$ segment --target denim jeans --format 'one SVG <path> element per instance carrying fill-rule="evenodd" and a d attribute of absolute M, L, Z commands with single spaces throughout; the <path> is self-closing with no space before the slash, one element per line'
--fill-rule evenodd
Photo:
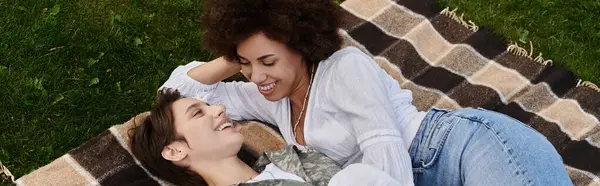
<path fill-rule="evenodd" d="M 451 111 L 434 109 L 426 115 L 412 143 L 410 154 L 412 161 L 414 181 L 416 185 L 483 185 L 487 186 L 498 185 L 538 185 L 542 186 L 559 185 L 573 185 L 563 165 L 562 159 L 550 142 L 542 135 L 528 126 L 508 116 L 495 112 L 477 109 L 464 109 Z"/>

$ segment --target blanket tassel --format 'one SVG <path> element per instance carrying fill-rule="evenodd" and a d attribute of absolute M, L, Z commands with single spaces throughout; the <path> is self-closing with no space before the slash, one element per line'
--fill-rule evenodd
<path fill-rule="evenodd" d="M 524 48 L 520 47 L 517 43 L 512 44 L 507 47 L 507 51 L 512 53 L 513 54 L 518 56 L 522 56 L 539 63 L 545 65 L 553 65 L 553 61 L 551 60 L 546 60 L 542 57 L 542 53 L 538 53 L 540 54 L 536 57 L 534 59 L 532 55 L 533 55 L 534 51 L 532 42 L 530 40 L 530 51 L 528 51 Z"/>
<path fill-rule="evenodd" d="M 453 9 L 455 10 L 450 11 L 449 7 L 446 8 L 439 13 L 446 16 L 459 23 L 464 26 L 470 30 L 474 32 L 478 31 L 479 27 L 473 22 L 471 20 L 465 21 L 464 18 L 464 13 L 459 16 L 456 14 L 457 8 Z"/>
<path fill-rule="evenodd" d="M 533 58 L 533 45 L 531 41 L 530 42 L 530 52 L 525 49 L 521 47 L 516 43 L 512 44 L 508 46 L 507 51 L 508 51 L 518 56 L 521 56 L 526 57 L 531 60 L 539 63 L 544 65 L 553 64 L 553 60 L 546 60 L 542 57 L 542 53 L 539 53 L 538 57 Z M 456 8 L 452 10 L 451 11 L 449 7 L 446 7 L 445 9 L 440 12 L 440 14 L 444 15 L 459 23 L 470 30 L 474 32 L 478 31 L 479 27 L 473 22 L 471 20 L 465 21 L 464 18 L 464 14 L 461 14 L 459 17 L 457 13 L 457 8 Z"/>
<path fill-rule="evenodd" d="M 584 81 L 580 79 L 577 84 L 577 87 L 584 86 L 591 88 L 599 92 L 600 92 L 600 88 L 595 84 L 591 82 L 587 81 Z"/>

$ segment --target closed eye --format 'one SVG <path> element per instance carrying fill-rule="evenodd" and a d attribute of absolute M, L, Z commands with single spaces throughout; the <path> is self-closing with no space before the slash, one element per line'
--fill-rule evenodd
<path fill-rule="evenodd" d="M 246 59 L 240 56 L 237 56 L 237 62 L 242 65 L 247 65 L 251 63 Z"/>
<path fill-rule="evenodd" d="M 201 110 L 197 110 L 193 115 L 193 117 L 200 116 L 204 115 L 203 114 Z"/>
<path fill-rule="evenodd" d="M 267 62 L 263 62 L 263 65 L 268 66 L 273 66 L 276 61 L 271 61 Z"/>
<path fill-rule="evenodd" d="M 241 61 L 240 59 L 239 64 L 244 65 L 248 65 L 252 63 L 245 61 Z"/>

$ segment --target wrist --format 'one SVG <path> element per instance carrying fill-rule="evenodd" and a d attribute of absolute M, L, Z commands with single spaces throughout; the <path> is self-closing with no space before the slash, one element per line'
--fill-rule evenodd
<path fill-rule="evenodd" d="M 236 72 L 241 70 L 241 66 L 238 61 L 232 60 L 228 60 L 224 57 L 223 56 L 214 60 L 221 64 L 222 64 L 228 68 L 229 69 L 235 70 Z"/>

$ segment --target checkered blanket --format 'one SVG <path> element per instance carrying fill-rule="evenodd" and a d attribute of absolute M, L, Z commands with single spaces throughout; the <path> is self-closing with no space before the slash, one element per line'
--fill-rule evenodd
<path fill-rule="evenodd" d="M 449 9 L 439 10 L 433 0 L 347 0 L 341 5 L 344 9 L 344 23 L 341 31 L 346 45 L 355 46 L 374 57 L 376 62 L 401 84 L 402 88 L 413 91 L 414 103 L 420 110 L 428 110 L 433 107 L 452 109 L 470 107 L 479 107 L 507 114 L 535 128 L 549 139 L 564 159 L 565 165 L 575 185 L 600 185 L 600 111 L 600 89 L 591 83 L 578 80 L 570 71 L 552 65 L 552 61 L 534 54 L 532 47 L 528 50 L 515 44 L 508 45 L 491 31 L 466 20 Z M 140 123 L 143 114 L 122 125 L 117 125 L 51 163 L 17 180 L 17 185 L 162 185 L 169 184 L 148 174 L 130 154 L 127 131 L 135 123 Z M 275 130 L 256 122 L 250 122 L 245 127 L 246 145 L 255 153 L 283 147 L 285 143 Z"/>
<path fill-rule="evenodd" d="M 412 90 L 415 104 L 419 110 L 427 110 L 433 107 L 452 109 L 471 107 L 479 107 L 504 113 L 526 123 L 546 136 L 562 156 L 566 167 L 575 185 L 600 185 L 600 99 L 600 90 L 593 83 L 579 81 L 569 70 L 552 66 L 552 61 L 535 54 L 531 45 L 528 50 L 515 44 L 508 45 L 491 31 L 485 28 L 480 28 L 471 21 L 466 21 L 454 10 L 437 8 L 435 0 L 347 0 L 341 5 L 345 10 L 344 36 L 346 45 L 353 45 L 372 55 L 379 64 L 400 83 L 402 88 Z"/>

